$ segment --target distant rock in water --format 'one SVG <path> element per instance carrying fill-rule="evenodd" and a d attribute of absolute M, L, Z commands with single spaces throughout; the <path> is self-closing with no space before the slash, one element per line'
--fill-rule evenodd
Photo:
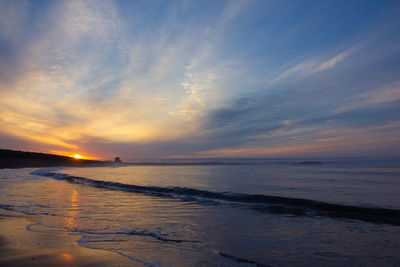
<path fill-rule="evenodd" d="M 298 164 L 305 165 L 320 165 L 324 163 L 317 161 L 303 161 Z"/>

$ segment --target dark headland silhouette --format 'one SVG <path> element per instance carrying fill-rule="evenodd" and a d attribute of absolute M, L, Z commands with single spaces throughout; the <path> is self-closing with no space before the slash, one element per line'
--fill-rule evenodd
<path fill-rule="evenodd" d="M 149 166 L 190 165 L 243 165 L 243 163 L 236 162 L 216 161 L 193 161 L 189 160 L 175 161 L 149 161 L 127 162 L 123 162 L 120 157 L 115 157 L 114 161 L 103 161 L 95 160 L 77 159 L 70 157 L 44 153 L 20 151 L 4 149 L 0 149 L 0 169 L 5 168 L 17 168 L 40 167 L 86 167 L 109 166 Z"/>
<path fill-rule="evenodd" d="M 219 159 L 210 161 L 206 160 L 184 159 L 176 161 L 165 160 L 157 161 L 147 161 L 123 162 L 119 156 L 115 157 L 113 161 L 104 161 L 96 160 L 78 159 L 71 157 L 52 154 L 34 152 L 20 151 L 5 149 L 0 149 L 0 169 L 5 168 L 54 167 L 94 167 L 113 166 L 117 167 L 126 166 L 166 166 L 213 165 L 262 165 L 267 163 L 253 162 L 249 162 L 247 161 L 241 162 L 230 160 Z M 319 165 L 324 163 L 317 161 L 301 161 L 299 162 L 292 162 L 292 164 L 309 165 Z"/>
<path fill-rule="evenodd" d="M 48 167 L 77 166 L 75 167 L 83 166 L 103 166 L 110 165 L 113 163 L 110 161 L 104 161 L 81 159 L 77 159 L 70 157 L 51 154 L 33 152 L 19 151 L 14 150 L 0 149 L 0 168 L 17 168 L 40 167 Z"/>

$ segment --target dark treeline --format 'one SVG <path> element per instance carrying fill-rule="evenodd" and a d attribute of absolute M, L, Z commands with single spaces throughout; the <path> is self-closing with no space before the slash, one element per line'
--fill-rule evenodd
<path fill-rule="evenodd" d="M 45 167 L 68 166 L 102 166 L 107 165 L 112 163 L 108 161 L 102 161 L 79 159 L 75 159 L 70 157 L 51 154 L 31 152 L 19 151 L 12 150 L 0 149 L 0 168 L 16 168 L 39 167 Z"/>

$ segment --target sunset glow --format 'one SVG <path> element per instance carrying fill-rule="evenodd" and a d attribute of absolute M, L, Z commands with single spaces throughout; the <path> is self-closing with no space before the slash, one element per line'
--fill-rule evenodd
<path fill-rule="evenodd" d="M 81 155 L 77 154 L 76 153 L 73 157 L 76 159 L 80 159 L 83 157 Z"/>
<path fill-rule="evenodd" d="M 1 68 L 0 77 L 0 147 L 46 152 L 63 151 L 68 155 L 78 150 L 102 159 L 111 159 L 116 155 L 128 160 L 144 158 L 207 157 L 228 155 L 232 157 L 315 156 L 398 156 L 400 149 L 399 119 L 400 109 L 400 66 L 398 14 L 400 9 L 397 1 L 338 2 L 320 3 L 257 1 L 225 1 L 215 2 L 190 1 L 185 4 L 165 1 L 159 3 L 128 1 L 69 1 L 6 1 L 0 12 Z M 361 133 L 363 142 L 351 143 L 358 138 L 356 133 Z"/>

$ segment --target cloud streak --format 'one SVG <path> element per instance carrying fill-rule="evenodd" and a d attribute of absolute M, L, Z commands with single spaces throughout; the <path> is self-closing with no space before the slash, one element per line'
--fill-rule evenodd
<path fill-rule="evenodd" d="M 341 62 L 348 58 L 353 53 L 357 51 L 358 45 L 356 47 L 352 47 L 345 50 L 327 59 L 322 58 L 326 55 L 313 56 L 312 58 L 304 60 L 300 62 L 286 70 L 282 73 L 276 78 L 272 80 L 272 83 L 276 83 L 286 79 L 295 78 L 301 79 L 309 76 L 316 73 L 326 71 L 334 67 Z"/>

